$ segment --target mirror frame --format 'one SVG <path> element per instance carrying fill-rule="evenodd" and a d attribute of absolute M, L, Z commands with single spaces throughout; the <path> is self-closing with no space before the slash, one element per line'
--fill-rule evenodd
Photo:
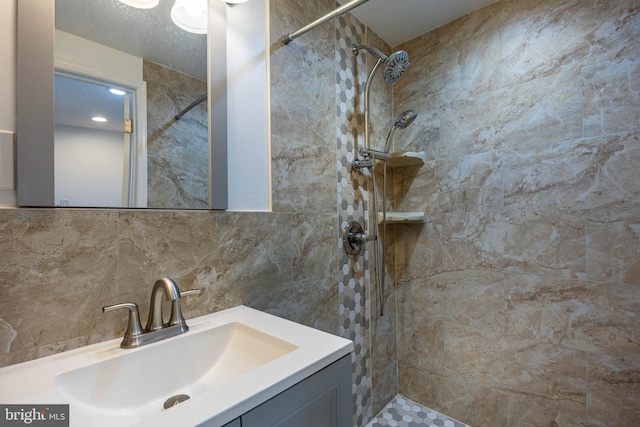
<path fill-rule="evenodd" d="M 17 4 L 17 156 L 17 198 L 19 207 L 55 207 L 54 192 L 54 58 L 55 0 L 19 0 Z M 228 206 L 227 145 L 227 99 L 226 4 L 219 1 L 209 0 L 209 30 L 207 38 L 208 131 L 209 143 L 209 210 L 225 210 Z"/>

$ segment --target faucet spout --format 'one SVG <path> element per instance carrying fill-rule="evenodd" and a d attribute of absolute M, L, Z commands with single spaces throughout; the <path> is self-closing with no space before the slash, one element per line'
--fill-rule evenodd
<path fill-rule="evenodd" d="M 125 303 L 102 307 L 104 312 L 120 309 L 129 309 L 129 322 L 124 338 L 121 344 L 121 348 L 134 348 L 185 333 L 190 330 L 181 310 L 181 300 L 183 296 L 198 295 L 202 293 L 203 289 L 193 289 L 181 292 L 175 282 L 168 278 L 163 278 L 155 282 L 152 292 L 148 320 L 146 328 L 142 329 L 139 319 L 138 306 L 134 303 Z M 164 322 L 163 310 L 163 296 L 166 301 L 171 301 L 171 314 L 168 322 Z"/>
<path fill-rule="evenodd" d="M 166 301 L 176 301 L 181 298 L 179 289 L 175 282 L 171 279 L 167 278 L 163 278 L 156 281 L 152 290 L 148 321 L 145 329 L 148 331 L 153 331 L 161 329 L 165 327 L 162 311 L 162 302 L 163 296 Z"/>

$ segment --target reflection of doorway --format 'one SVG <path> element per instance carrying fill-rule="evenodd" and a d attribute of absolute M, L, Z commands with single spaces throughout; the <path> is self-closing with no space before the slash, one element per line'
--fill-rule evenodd
<path fill-rule="evenodd" d="M 138 125 L 135 115 L 135 90 L 125 86 L 84 75 L 56 70 L 55 81 L 55 197 L 57 206 L 92 207 L 146 207 L 146 153 L 144 141 L 138 141 L 137 135 L 146 135 L 146 125 L 143 133 L 134 130 Z"/>

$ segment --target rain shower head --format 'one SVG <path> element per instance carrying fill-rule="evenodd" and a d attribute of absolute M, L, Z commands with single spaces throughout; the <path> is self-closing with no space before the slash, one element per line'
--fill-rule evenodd
<path fill-rule="evenodd" d="M 379 62 L 384 63 L 383 77 L 386 83 L 391 84 L 399 80 L 399 79 L 409 65 L 409 56 L 407 52 L 403 50 L 397 51 L 388 56 L 386 55 L 376 48 L 365 45 L 359 45 L 352 48 L 352 51 L 357 55 L 359 51 L 363 49 L 370 53 L 373 56 L 377 58 Z"/>
<path fill-rule="evenodd" d="M 409 57 L 407 51 L 401 50 L 391 54 L 385 62 L 385 67 L 383 73 L 383 77 L 385 81 L 389 84 L 394 83 L 399 80 L 401 76 L 410 64 L 409 61 Z"/>

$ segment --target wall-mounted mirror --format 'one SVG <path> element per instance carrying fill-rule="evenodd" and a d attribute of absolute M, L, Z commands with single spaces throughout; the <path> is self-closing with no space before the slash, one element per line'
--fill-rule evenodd
<path fill-rule="evenodd" d="M 20 206 L 120 207 L 177 209 L 225 209 L 227 204 L 226 149 L 226 60 L 225 5 L 221 1 L 209 2 L 209 34 L 195 34 L 178 27 L 171 19 L 173 1 L 161 1 L 151 9 L 134 8 L 118 0 L 21 0 L 18 5 L 18 202 Z"/>

